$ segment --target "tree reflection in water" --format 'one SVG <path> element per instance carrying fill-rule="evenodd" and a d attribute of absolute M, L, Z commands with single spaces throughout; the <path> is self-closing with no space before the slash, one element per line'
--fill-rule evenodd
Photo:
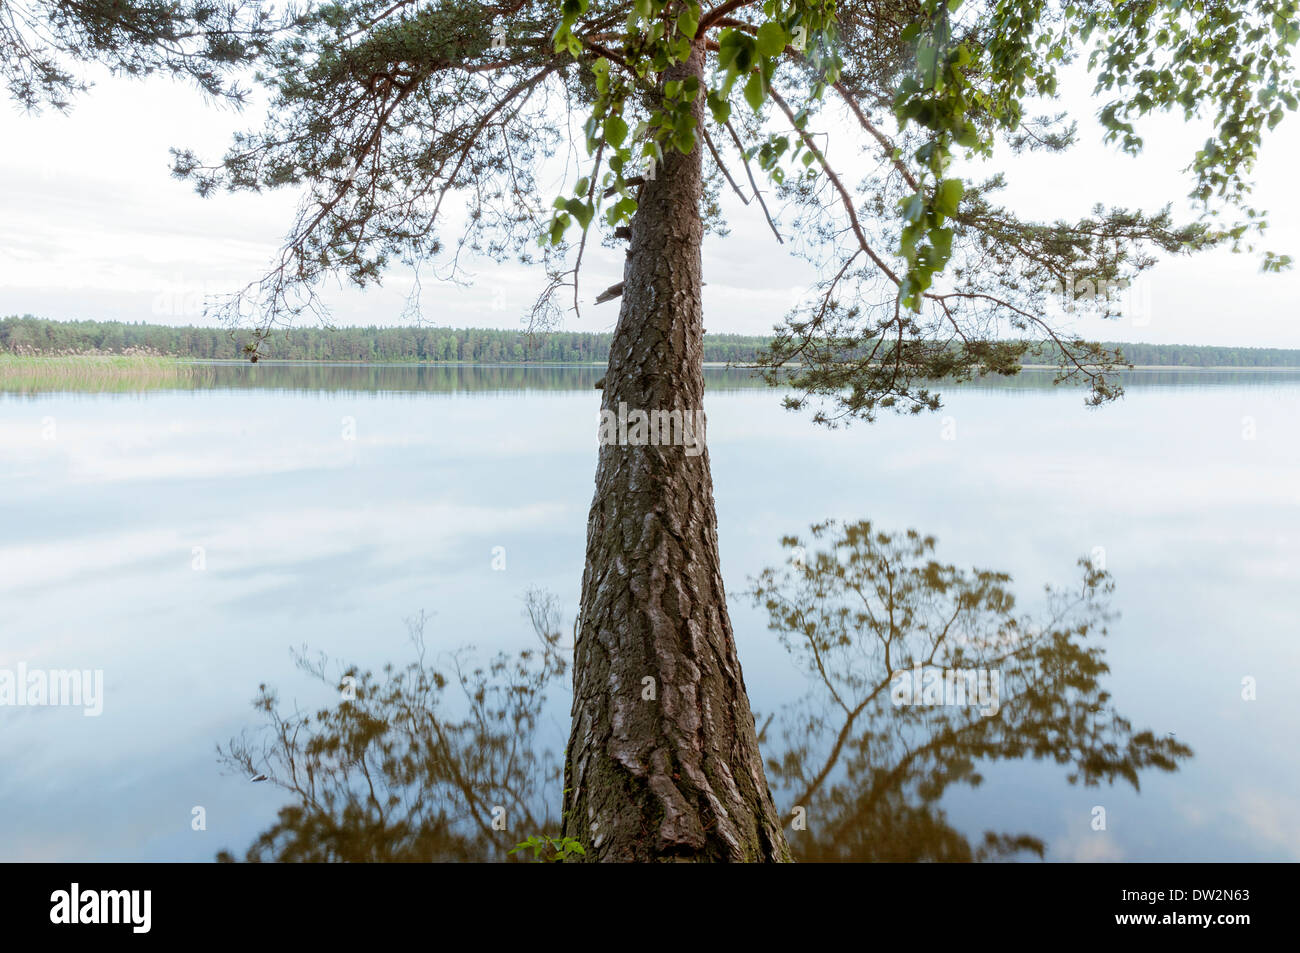
<path fill-rule="evenodd" d="M 1045 855 L 1044 842 L 1029 833 L 986 832 L 974 841 L 949 824 L 939 802 L 952 784 L 979 785 L 982 764 L 1031 758 L 1066 765 L 1068 783 L 1091 786 L 1123 780 L 1137 788 L 1143 769 L 1175 770 L 1192 752 L 1184 744 L 1135 729 L 1114 709 L 1102 683 L 1111 576 L 1081 559 L 1082 580 L 1071 590 L 1047 589 L 1040 613 L 1020 612 L 1006 573 L 961 569 L 935 561 L 933 537 L 878 532 L 867 522 L 845 525 L 829 522 L 812 527 L 810 540 L 786 537 L 787 562 L 761 572 L 748 589 L 809 687 L 803 696 L 766 722 L 760 737 L 774 794 L 787 819 L 791 846 L 798 860 L 824 861 L 981 861 Z M 339 692 L 340 702 L 313 712 L 283 712 L 275 692 L 263 685 L 255 701 L 265 724 L 218 749 L 225 764 L 249 775 L 266 774 L 291 800 L 244 854 L 249 861 L 431 861 L 524 859 L 510 849 L 529 836 L 558 837 L 563 754 L 548 745 L 541 723 L 549 689 L 566 689 L 570 647 L 562 644 L 559 604 L 548 592 L 530 591 L 524 603 L 538 646 L 475 665 L 469 648 L 446 656 L 436 665 L 426 657 L 424 613 L 408 621 L 416 658 L 403 669 L 387 664 L 378 675 L 349 668 L 330 675 L 328 658 L 298 653 L 298 667 Z M 952 697 L 963 673 L 981 673 L 994 698 Z M 908 686 L 943 691 L 939 673 L 949 673 L 947 696 L 907 695 Z"/>
<path fill-rule="evenodd" d="M 379 674 L 348 668 L 331 677 L 327 657 L 296 653 L 298 668 L 339 691 L 339 703 L 316 711 L 283 713 L 276 693 L 262 684 L 253 705 L 266 719 L 261 731 L 235 739 L 217 751 L 227 766 L 250 775 L 262 773 L 293 796 L 272 825 L 246 850 L 247 861 L 423 862 L 507 859 L 521 831 L 558 833 L 559 822 L 547 809 L 559 801 L 562 759 L 540 741 L 538 728 L 548 689 L 563 681 L 569 652 L 560 645 L 559 614 L 552 596 L 533 592 L 526 602 L 540 645 L 514 654 L 500 653 L 484 665 L 473 665 L 470 648 L 451 653 L 437 668 L 426 656 L 425 633 L 428 616 L 423 612 L 407 622 L 416 658 L 403 669 L 386 664 Z M 234 859 L 224 851 L 219 860 Z"/>
<path fill-rule="evenodd" d="M 1192 753 L 1185 745 L 1134 728 L 1113 708 L 1100 680 L 1108 671 L 1102 645 L 1113 583 L 1109 574 L 1081 559 L 1081 584 L 1070 590 L 1046 589 L 1044 611 L 1037 617 L 1018 613 L 1008 574 L 941 564 L 933 558 L 935 539 L 914 533 L 887 534 L 864 521 L 847 526 L 829 522 L 812 527 L 809 543 L 793 536 L 782 541 L 790 552 L 785 567 L 763 571 L 748 592 L 769 613 L 769 625 L 812 685 L 804 698 L 781 713 L 782 745 L 768 740 L 768 772 L 778 803 L 804 808 L 808 830 L 791 832 L 791 848 L 800 860 L 981 861 L 1044 853 L 1044 843 L 1033 835 L 987 832 L 975 843 L 949 825 L 938 802 L 953 784 L 979 785 L 981 764 L 1032 757 L 1068 766 L 1068 782 L 1091 786 L 1123 779 L 1137 788 L 1142 769 L 1173 771 Z M 997 704 L 902 704 L 920 664 L 930 687 L 937 672 L 985 672 L 999 688 Z"/>

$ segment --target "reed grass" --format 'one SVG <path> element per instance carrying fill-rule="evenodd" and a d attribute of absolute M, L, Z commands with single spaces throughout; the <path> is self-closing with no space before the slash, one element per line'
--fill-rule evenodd
<path fill-rule="evenodd" d="M 56 391 L 125 392 L 191 386 L 196 369 L 194 365 L 182 364 L 174 358 L 142 355 L 81 355 L 31 356 L 0 353 L 0 391 L 23 393 Z"/>

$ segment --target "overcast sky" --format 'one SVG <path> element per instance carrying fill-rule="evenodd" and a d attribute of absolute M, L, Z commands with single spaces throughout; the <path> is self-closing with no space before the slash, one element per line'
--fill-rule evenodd
<path fill-rule="evenodd" d="M 193 89 L 161 79 L 139 82 L 97 76 L 93 91 L 77 101 L 71 115 L 26 115 L 10 105 L 0 116 L 0 313 L 203 325 L 202 297 L 235 290 L 262 274 L 292 217 L 296 198 L 290 193 L 201 198 L 169 175 L 169 146 L 191 147 L 208 159 L 219 156 L 234 129 L 256 126 L 256 111 L 240 114 L 208 104 Z M 1300 274 L 1261 275 L 1258 256 L 1214 253 L 1162 262 L 1137 291 L 1138 316 L 1081 325 L 1086 335 L 1114 340 L 1227 345 L 1300 347 Z M 1144 127 L 1149 150 L 1136 160 L 1102 144 L 1087 101 L 1077 93 L 1069 100 L 1081 122 L 1081 144 L 1065 156 L 1031 156 L 1002 161 L 1010 179 L 1004 202 L 1039 219 L 1085 215 L 1095 202 L 1155 210 L 1171 200 L 1179 211 L 1191 181 L 1180 172 L 1206 134 L 1169 117 Z M 756 209 L 729 203 L 732 236 L 705 244 L 705 325 L 710 332 L 767 333 L 816 275 L 774 242 Z M 542 284 L 541 270 L 481 262 L 470 289 L 424 280 L 423 320 L 441 326 L 517 327 Z M 1291 116 L 1266 142 L 1255 197 L 1274 223 L 1265 247 L 1300 258 L 1300 202 L 1294 184 L 1295 155 L 1300 154 L 1300 122 Z M 330 294 L 337 321 L 343 324 L 397 324 L 411 286 L 410 276 L 396 271 L 379 290 Z M 589 305 L 596 292 L 621 279 L 621 254 L 596 248 L 587 255 L 581 320 L 569 315 L 564 326 L 572 330 L 611 330 L 617 318 L 617 303 Z"/>

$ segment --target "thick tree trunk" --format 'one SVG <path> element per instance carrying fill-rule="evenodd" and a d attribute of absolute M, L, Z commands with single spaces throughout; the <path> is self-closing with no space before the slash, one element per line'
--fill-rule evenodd
<path fill-rule="evenodd" d="M 566 762 L 564 832 L 584 844 L 588 861 L 784 861 L 790 857 L 767 784 L 731 628 L 720 571 L 715 509 L 707 449 L 679 445 L 637 446 L 601 445 L 591 512 L 575 658 L 573 724 Z M 701 147 L 686 155 L 669 152 L 654 179 L 643 184 L 632 230 L 621 309 L 603 390 L 603 410 L 701 412 L 703 408 L 701 265 Z M 699 49 L 688 62 L 670 69 L 664 79 L 702 77 L 703 57 Z M 698 119 L 704 97 L 695 100 Z"/>

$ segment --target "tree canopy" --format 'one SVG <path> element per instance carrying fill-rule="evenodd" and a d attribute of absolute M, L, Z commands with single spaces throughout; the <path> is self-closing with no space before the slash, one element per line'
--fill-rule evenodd
<path fill-rule="evenodd" d="M 366 286 L 395 264 L 441 259 L 454 277 L 464 251 L 546 265 L 550 279 L 532 314 L 534 321 L 552 323 L 570 286 L 576 309 L 581 258 L 593 229 L 612 242 L 637 208 L 637 186 L 660 167 L 666 150 L 705 149 L 710 157 L 707 216 L 722 227 L 717 195 L 725 187 L 762 206 L 774 232 L 821 268 L 821 285 L 783 324 L 763 360 L 774 379 L 795 384 L 792 408 L 815 402 L 819 421 L 938 406 L 925 381 L 1013 371 L 1036 341 L 1050 346 L 1065 378 L 1088 382 L 1093 403 L 1116 396 L 1114 352 L 1073 335 L 1044 312 L 1054 290 L 1083 278 L 1102 290 L 1121 286 L 1164 254 L 1222 246 L 1252 248 L 1267 219 L 1249 204 L 1250 177 L 1263 135 L 1297 104 L 1291 53 L 1299 33 L 1294 0 L 1158 0 L 1154 2 L 730 0 L 708 7 L 686 0 L 510 0 L 500 3 L 353 0 L 315 6 L 270 46 L 260 78 L 273 98 L 265 127 L 239 136 L 223 159 L 208 165 L 188 150 L 175 153 L 175 171 L 203 192 L 304 186 L 306 197 L 280 256 L 264 279 L 244 291 L 259 302 L 262 332 L 305 312 L 324 314 L 316 287 L 334 273 Z M 1178 223 L 1168 207 L 1154 211 L 1104 206 L 1075 221 L 1034 221 L 998 203 L 1007 176 L 962 174 L 959 163 L 1029 150 L 1063 151 L 1077 141 L 1077 123 L 1054 105 L 1062 69 L 1078 60 L 1089 69 L 1105 135 L 1129 154 L 1142 151 L 1142 117 L 1168 110 L 1207 124 L 1211 135 L 1190 160 L 1191 195 L 1207 217 Z M 694 44 L 708 51 L 706 78 L 662 82 L 663 71 L 685 59 Z M 548 161 L 562 148 L 569 179 L 558 198 L 543 183 Z M 793 216 L 777 226 L 757 180 L 764 175 Z M 447 208 L 451 198 L 464 203 L 463 228 L 448 238 Z M 1114 313 L 1110 293 L 1084 300 L 1081 310 Z M 1266 269 L 1286 267 L 1288 258 L 1264 252 Z M 702 96 L 708 116 L 697 124 L 691 107 Z"/>
<path fill-rule="evenodd" d="M 246 93 L 233 79 L 230 71 L 260 55 L 280 22 L 270 5 L 253 0 L 40 0 L 6 0 L 0 6 L 0 77 L 14 100 L 29 111 L 49 107 L 66 111 L 74 96 L 89 88 L 84 74 L 87 64 L 99 62 L 118 74 L 140 76 L 161 73 L 190 79 L 208 94 L 243 103 Z"/>

